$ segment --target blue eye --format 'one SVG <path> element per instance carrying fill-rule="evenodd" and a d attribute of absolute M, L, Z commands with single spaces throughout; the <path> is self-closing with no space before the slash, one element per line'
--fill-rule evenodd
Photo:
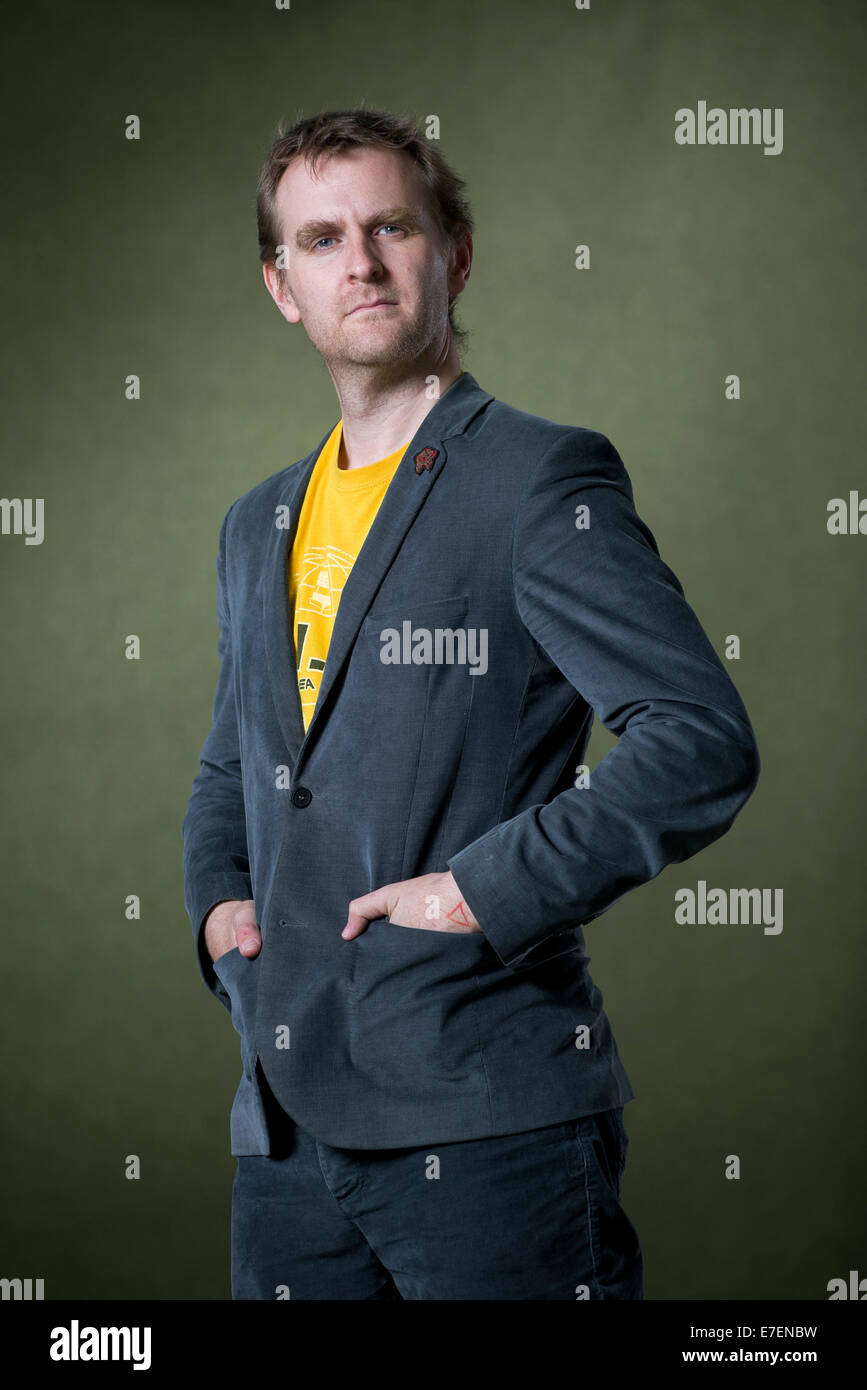
<path fill-rule="evenodd" d="M 311 245 L 312 250 L 319 249 L 326 242 L 331 242 L 335 240 L 334 236 L 326 235 L 315 240 Z M 388 230 L 400 233 L 405 229 L 400 224 L 383 224 L 379 230 Z"/>

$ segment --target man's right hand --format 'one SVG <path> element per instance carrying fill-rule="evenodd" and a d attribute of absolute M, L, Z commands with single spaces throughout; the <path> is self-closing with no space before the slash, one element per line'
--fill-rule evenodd
<path fill-rule="evenodd" d="M 224 900 L 213 907 L 206 918 L 204 940 L 213 962 L 221 956 L 237 946 L 244 957 L 252 958 L 259 954 L 262 942 L 255 915 L 255 905 L 253 900 Z"/>

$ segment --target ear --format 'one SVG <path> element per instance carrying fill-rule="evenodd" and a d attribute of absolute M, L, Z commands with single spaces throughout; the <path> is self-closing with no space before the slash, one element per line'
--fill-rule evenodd
<path fill-rule="evenodd" d="M 296 304 L 284 282 L 285 272 L 279 272 L 273 261 L 262 264 L 263 276 L 266 287 L 281 314 L 290 323 L 300 322 L 301 316 Z"/>
<path fill-rule="evenodd" d="M 468 233 L 449 249 L 449 268 L 447 282 L 449 294 L 455 296 L 459 295 L 465 287 L 470 275 L 473 253 L 473 245 L 472 236 Z"/>

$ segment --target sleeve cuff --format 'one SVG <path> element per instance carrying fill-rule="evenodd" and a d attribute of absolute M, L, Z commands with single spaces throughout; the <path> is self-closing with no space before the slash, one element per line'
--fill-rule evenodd
<path fill-rule="evenodd" d="M 510 884 L 508 896 L 503 892 L 504 878 L 497 847 L 496 832 L 502 827 L 498 826 L 446 861 L 465 902 L 504 966 L 515 969 L 531 968 L 555 956 L 575 949 L 581 942 L 575 938 L 581 924 L 575 923 L 566 928 L 539 930 L 533 906 L 521 903 Z"/>

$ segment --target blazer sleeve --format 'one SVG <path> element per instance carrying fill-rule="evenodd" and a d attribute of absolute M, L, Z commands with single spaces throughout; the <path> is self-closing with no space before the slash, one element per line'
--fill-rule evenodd
<path fill-rule="evenodd" d="M 199 755 L 200 769 L 194 780 L 182 827 L 186 909 L 191 921 L 199 970 L 207 986 L 231 1012 L 230 998 L 217 977 L 204 940 L 204 921 L 212 907 L 224 899 L 253 899 L 246 829 L 237 709 L 235 696 L 231 623 L 226 584 L 226 535 L 231 506 L 221 524 L 217 562 L 217 610 L 219 627 L 218 654 L 220 661 L 211 728 Z"/>
<path fill-rule="evenodd" d="M 616 448 L 599 432 L 577 428 L 560 438 L 538 461 L 516 516 L 513 546 L 513 586 L 518 613 L 528 632 L 619 741 L 591 772 L 587 789 L 572 787 L 498 825 L 447 861 L 464 899 L 505 965 L 533 965 L 523 957 L 550 937 L 597 918 L 628 891 L 658 875 L 669 864 L 685 860 L 724 834 L 758 783 L 760 764 L 755 736 L 742 701 L 674 575 L 660 557 L 653 534 L 635 511 L 631 482 Z M 576 507 L 589 508 L 588 528 L 576 528 Z"/>

